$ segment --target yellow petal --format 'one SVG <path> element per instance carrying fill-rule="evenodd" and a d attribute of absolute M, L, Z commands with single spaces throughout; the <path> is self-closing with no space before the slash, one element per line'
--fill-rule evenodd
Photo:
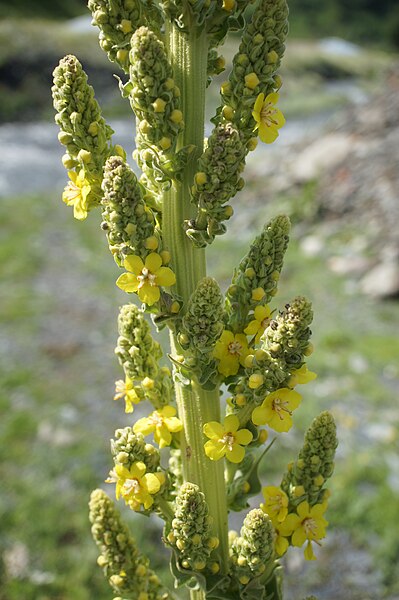
<path fill-rule="evenodd" d="M 149 473 L 144 475 L 143 479 L 145 480 L 145 484 L 149 493 L 150 494 L 154 494 L 158 492 L 161 486 L 160 482 L 158 478 L 155 474 L 151 473 Z"/>
<path fill-rule="evenodd" d="M 124 273 L 117 279 L 116 284 L 119 288 L 126 292 L 136 292 L 138 288 L 138 284 L 137 277 L 131 273 Z"/>
<path fill-rule="evenodd" d="M 142 260 L 139 256 L 133 255 L 128 255 L 125 259 L 123 265 L 126 270 L 131 272 L 135 274 L 136 275 L 140 275 L 141 272 L 144 267 L 144 264 Z"/>
<path fill-rule="evenodd" d="M 178 432 L 182 430 L 183 426 L 182 422 L 176 417 L 171 417 L 169 418 L 165 418 L 165 423 L 167 427 L 170 432 Z"/>
<path fill-rule="evenodd" d="M 263 425 L 267 424 L 268 420 L 267 419 L 267 413 L 265 407 L 262 405 L 256 408 L 255 408 L 253 412 L 252 413 L 252 422 L 256 425 Z"/>
<path fill-rule="evenodd" d="M 260 305 L 255 308 L 254 313 L 255 319 L 261 322 L 265 319 L 270 317 L 271 313 L 269 306 L 262 306 Z"/>
<path fill-rule="evenodd" d="M 138 290 L 138 295 L 141 301 L 149 305 L 150 306 L 154 304 L 159 300 L 160 296 L 160 289 L 156 286 L 152 286 L 146 283 Z"/>
<path fill-rule="evenodd" d="M 260 325 L 259 321 L 255 319 L 256 320 L 251 321 L 245 329 L 244 332 L 248 335 L 254 335 L 258 332 Z"/>
<path fill-rule="evenodd" d="M 281 128 L 286 122 L 285 118 L 282 112 L 278 109 L 276 109 L 276 111 L 273 117 L 274 119 L 277 123 L 278 128 Z"/>
<path fill-rule="evenodd" d="M 221 423 L 214 421 L 204 424 L 203 429 L 203 433 L 209 438 L 218 438 L 216 439 L 222 438 L 225 432 L 225 431 Z"/>
<path fill-rule="evenodd" d="M 265 97 L 264 93 L 260 93 L 257 98 L 255 102 L 253 111 L 256 113 L 260 113 L 260 112 L 262 108 Z"/>
<path fill-rule="evenodd" d="M 154 252 L 155 253 L 151 253 L 146 257 L 145 262 L 145 267 L 152 273 L 154 273 L 159 270 L 162 264 L 162 259 L 160 255 Z"/>
<path fill-rule="evenodd" d="M 140 479 L 144 474 L 146 470 L 146 466 L 143 462 L 139 461 L 140 462 L 133 463 L 133 464 L 130 469 L 130 477 Z"/>
<path fill-rule="evenodd" d="M 205 452 L 205 454 L 212 460 L 218 460 L 222 458 L 225 454 L 225 445 L 221 443 L 216 442 L 212 440 L 207 441 L 204 446 Z"/>
<path fill-rule="evenodd" d="M 304 555 L 306 560 L 316 560 L 316 556 L 314 554 L 311 542 L 309 541 L 306 546 L 305 550 L 304 551 Z"/>
<path fill-rule="evenodd" d="M 173 406 L 167 405 L 158 411 L 162 416 L 163 417 L 171 417 L 175 416 L 176 412 L 176 410 Z"/>
<path fill-rule="evenodd" d="M 277 138 L 279 134 L 278 133 L 277 128 L 269 126 L 268 127 L 265 123 L 261 122 L 259 126 L 259 136 L 261 140 L 265 143 L 273 143 Z"/>
<path fill-rule="evenodd" d="M 161 267 L 155 272 L 156 278 L 156 283 L 161 286 L 168 287 L 174 285 L 176 282 L 176 277 L 174 272 L 168 267 Z"/>
<path fill-rule="evenodd" d="M 273 92 L 269 94 L 268 95 L 265 99 L 265 101 L 266 103 L 277 104 L 277 103 L 279 99 L 279 95 L 277 92 Z"/>
<path fill-rule="evenodd" d="M 253 437 L 253 436 L 252 432 L 247 429 L 242 429 L 238 431 L 237 431 L 235 435 L 236 442 L 239 444 L 243 445 L 247 445 L 252 441 Z"/>
<path fill-rule="evenodd" d="M 275 543 L 275 547 L 276 553 L 280 556 L 282 556 L 287 551 L 288 547 L 289 546 L 288 541 L 285 537 L 279 536 L 278 536 Z"/>
<path fill-rule="evenodd" d="M 230 449 L 226 449 L 226 458 L 231 462 L 236 464 L 242 462 L 245 456 L 245 449 L 241 446 L 238 444 L 233 444 L 233 446 L 231 450 Z"/>
<path fill-rule="evenodd" d="M 239 420 L 237 416 L 233 414 L 229 414 L 231 415 L 226 416 L 224 420 L 224 428 L 225 432 L 236 432 L 239 426 Z"/>
<path fill-rule="evenodd" d="M 146 418 L 142 418 L 140 419 L 134 423 L 133 427 L 133 431 L 135 434 L 140 433 L 146 436 L 153 432 L 155 430 L 155 426 L 150 419 Z"/>
<path fill-rule="evenodd" d="M 302 527 L 300 527 L 294 531 L 292 535 L 291 542 L 293 546 L 301 547 L 303 544 L 306 540 L 306 535 Z"/>

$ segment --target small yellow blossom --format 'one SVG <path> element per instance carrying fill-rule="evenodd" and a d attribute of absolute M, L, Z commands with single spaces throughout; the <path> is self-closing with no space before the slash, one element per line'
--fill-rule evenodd
<path fill-rule="evenodd" d="M 137 512 L 143 504 L 145 510 L 151 507 L 154 501 L 152 496 L 158 492 L 164 480 L 164 475 L 161 473 L 146 473 L 146 465 L 142 462 L 135 462 L 129 469 L 119 464 L 110 472 L 110 477 L 105 481 L 108 483 L 116 483 L 116 499 L 122 497 L 130 507 Z"/>
<path fill-rule="evenodd" d="M 277 522 L 277 524 L 281 523 L 286 517 L 288 513 L 288 498 L 284 491 L 275 486 L 267 486 L 262 489 L 262 492 L 265 499 L 265 503 L 261 505 L 262 510 L 268 515 L 273 523 Z"/>
<path fill-rule="evenodd" d="M 88 213 L 88 205 L 87 198 L 91 191 L 91 187 L 89 183 L 85 178 L 83 168 L 78 173 L 73 171 L 67 172 L 70 180 L 64 190 L 62 197 L 65 204 L 74 207 L 74 217 L 79 220 L 82 220 L 86 218 Z"/>
<path fill-rule="evenodd" d="M 280 525 L 274 525 L 275 533 L 276 534 L 275 541 L 275 550 L 278 556 L 282 556 L 287 552 L 289 545 L 288 539 L 282 534 L 281 530 Z"/>
<path fill-rule="evenodd" d="M 147 417 L 139 419 L 134 425 L 133 428 L 134 433 L 140 433 L 145 436 L 154 433 L 154 439 L 156 443 L 158 443 L 160 448 L 169 446 L 172 440 L 172 433 L 181 431 L 183 427 L 182 423 L 176 416 L 176 409 L 171 406 L 166 406 L 154 412 Z"/>
<path fill-rule="evenodd" d="M 288 382 L 288 386 L 292 388 L 299 384 L 305 384 L 313 380 L 317 377 L 317 374 L 311 371 L 309 371 L 306 364 L 304 364 L 298 369 L 292 371 L 290 378 Z"/>
<path fill-rule="evenodd" d="M 239 430 L 239 418 L 235 415 L 229 415 L 224 419 L 223 426 L 220 422 L 213 421 L 205 424 L 203 428 L 203 432 L 209 439 L 204 446 L 206 455 L 212 460 L 218 460 L 225 456 L 231 463 L 240 463 L 244 458 L 245 454 L 245 450 L 244 446 L 248 445 L 252 441 L 253 435 L 249 430 L 245 429 Z"/>
<path fill-rule="evenodd" d="M 261 405 L 254 409 L 252 416 L 252 420 L 255 425 L 267 425 L 278 432 L 286 432 L 290 430 L 292 426 L 292 413 L 299 405 L 301 401 L 301 395 L 297 392 L 288 388 L 281 388 L 267 396 L 264 400 Z"/>
<path fill-rule="evenodd" d="M 291 544 L 298 547 L 302 546 L 307 539 L 307 545 L 304 551 L 305 558 L 308 560 L 315 560 L 315 556 L 313 552 L 312 543 L 313 541 L 319 545 L 319 540 L 325 537 L 326 533 L 325 530 L 328 523 L 323 516 L 327 507 L 327 503 L 317 504 L 310 508 L 308 501 L 305 501 L 297 506 L 297 514 L 289 514 L 279 528 L 282 535 L 286 537 L 291 536 Z"/>
<path fill-rule="evenodd" d="M 266 328 L 270 323 L 272 319 L 271 313 L 271 309 L 267 305 L 263 306 L 260 305 L 255 308 L 254 313 L 254 318 L 248 325 L 244 331 L 248 335 L 256 335 L 255 340 L 256 343 L 259 343 L 260 339 Z"/>
<path fill-rule="evenodd" d="M 121 275 L 118 279 L 116 283 L 119 288 L 127 292 L 137 292 L 141 301 L 151 306 L 159 300 L 160 296 L 160 291 L 159 286 L 170 286 L 175 284 L 176 278 L 172 270 L 168 267 L 162 266 L 162 257 L 158 254 L 152 251 L 147 257 L 144 264 L 140 257 L 135 255 L 128 255 L 125 259 L 123 264 L 125 269 L 130 272 Z"/>
<path fill-rule="evenodd" d="M 240 364 L 244 366 L 245 359 L 249 352 L 246 335 L 242 334 L 235 334 L 228 330 L 224 330 L 214 349 L 213 356 L 219 360 L 218 371 L 226 377 L 237 374 Z"/>
<path fill-rule="evenodd" d="M 121 380 L 115 381 L 115 391 L 114 400 L 118 400 L 124 397 L 125 403 L 125 413 L 132 413 L 134 409 L 133 405 L 140 403 L 140 398 L 134 388 L 133 382 L 127 375 L 125 381 Z"/>
<path fill-rule="evenodd" d="M 285 119 L 281 111 L 275 107 L 279 97 L 278 93 L 274 92 L 265 97 L 263 93 L 259 94 L 256 100 L 252 114 L 256 122 L 255 130 L 258 129 L 260 140 L 266 143 L 271 143 L 275 141 L 279 134 L 278 131 L 285 123 Z"/>

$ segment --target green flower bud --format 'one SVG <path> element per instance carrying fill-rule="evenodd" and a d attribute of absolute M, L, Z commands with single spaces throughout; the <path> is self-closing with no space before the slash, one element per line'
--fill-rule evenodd
<path fill-rule="evenodd" d="M 103 228 L 106 232 L 110 250 L 119 266 L 123 265 L 123 261 L 127 254 L 134 254 L 139 256 L 144 260 L 148 253 L 148 240 L 154 236 L 155 223 L 151 210 L 146 209 L 141 188 L 134 173 L 121 157 L 112 156 L 107 160 L 104 170 L 104 177 L 102 185 L 104 196 L 102 201 L 103 209 L 102 215 L 104 220 Z"/>
<path fill-rule="evenodd" d="M 113 590 L 125 598 L 136 598 L 144 597 L 148 600 L 167 600 L 169 596 L 154 573 L 149 567 L 149 561 L 144 555 L 140 554 L 132 537 L 111 500 L 101 489 L 95 489 L 91 495 L 89 505 L 89 517 L 92 524 L 92 534 L 100 552 L 98 563 L 102 568 Z"/>
<path fill-rule="evenodd" d="M 245 584 L 255 577 L 262 575 L 272 570 L 273 566 L 274 552 L 274 531 L 273 526 L 268 516 L 260 509 L 253 509 L 247 514 L 240 532 L 240 536 L 233 541 L 231 549 L 231 558 L 233 571 L 238 581 Z"/>
<path fill-rule="evenodd" d="M 286 365 L 288 370 L 296 369 L 300 368 L 303 363 L 305 353 L 309 345 L 309 340 L 311 333 L 309 326 L 313 318 L 313 313 L 310 302 L 305 297 L 297 297 L 291 303 L 286 305 L 284 310 L 279 313 L 265 330 L 263 348 L 269 351 L 272 357 L 280 360 Z"/>
<path fill-rule="evenodd" d="M 222 222 L 231 216 L 230 211 L 226 211 L 226 204 L 237 192 L 241 187 L 241 179 L 240 174 L 244 167 L 244 160 L 247 149 L 243 141 L 239 130 L 230 124 L 219 124 L 214 129 L 208 141 L 208 147 L 198 161 L 198 170 L 194 180 L 194 186 L 192 190 L 192 201 L 198 208 L 197 217 L 185 223 L 186 233 L 197 246 L 202 247 L 214 240 L 215 235 L 223 234 L 226 228 Z"/>
<path fill-rule="evenodd" d="M 226 309 L 228 316 L 228 328 L 235 332 L 242 332 L 247 323 L 249 311 L 261 303 L 268 304 L 277 291 L 277 279 L 276 274 L 280 273 L 283 263 L 284 255 L 287 248 L 289 238 L 290 224 L 288 217 L 282 215 L 275 218 L 265 225 L 263 232 L 253 242 L 247 255 L 243 258 L 233 276 L 232 283 L 227 292 Z"/>
<path fill-rule="evenodd" d="M 115 430 L 115 439 L 111 440 L 111 451 L 115 464 L 122 464 L 128 469 L 136 462 L 143 462 L 146 466 L 148 472 L 154 472 L 159 470 L 160 460 L 160 455 L 158 450 L 150 444 L 146 443 L 142 434 L 135 434 L 131 427 Z"/>
<path fill-rule="evenodd" d="M 299 503 L 306 499 L 311 506 L 323 502 L 325 495 L 324 484 L 333 473 L 335 452 L 338 443 L 336 435 L 336 427 L 333 416 L 326 410 L 315 418 L 305 435 L 304 444 L 299 453 L 297 459 L 283 477 L 281 487 L 287 494 L 292 502 Z M 298 486 L 302 486 L 305 494 L 299 497 L 293 493 Z"/>
<path fill-rule="evenodd" d="M 200 571 L 206 566 L 212 550 L 216 545 L 211 535 L 210 520 L 208 513 L 208 506 L 202 493 L 197 485 L 187 482 L 182 485 L 176 498 L 176 510 L 174 519 L 172 521 L 172 528 L 168 538 L 169 543 L 174 547 L 178 556 L 180 567 Z"/>
<path fill-rule="evenodd" d="M 157 3 L 150 0 L 146 0 L 146 2 L 139 2 L 135 0 L 88 0 L 88 7 L 91 11 L 93 17 L 92 24 L 96 26 L 100 29 L 100 46 L 107 54 L 110 61 L 118 63 L 121 68 L 128 74 L 129 68 L 129 49 L 131 36 L 135 30 L 144 25 L 148 25 L 153 30 L 159 32 L 162 22 L 161 15 Z"/>
<path fill-rule="evenodd" d="M 115 352 L 124 371 L 126 376 L 133 381 L 135 390 L 140 398 L 146 397 L 151 401 L 155 408 L 159 408 L 164 405 L 170 403 L 171 399 L 172 382 L 171 375 L 168 369 L 159 367 L 158 361 L 163 356 L 160 344 L 153 339 L 150 331 L 150 327 L 141 311 L 134 304 L 128 304 L 121 307 L 118 319 L 118 329 L 119 335 Z"/>
<path fill-rule="evenodd" d="M 216 363 L 212 356 L 213 349 L 223 330 L 223 318 L 224 314 L 223 303 L 223 297 L 216 281 L 209 277 L 202 279 L 189 300 L 186 313 L 183 317 L 180 340 L 189 357 L 193 359 L 194 371 L 199 379 L 200 385 L 217 373 Z"/>

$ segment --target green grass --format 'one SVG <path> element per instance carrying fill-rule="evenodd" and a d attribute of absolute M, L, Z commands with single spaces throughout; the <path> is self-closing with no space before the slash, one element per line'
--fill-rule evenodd
<path fill-rule="evenodd" d="M 115 428 L 131 422 L 112 399 L 113 381 L 121 375 L 113 354 L 118 306 L 127 300 L 114 286 L 117 271 L 99 229 L 100 215 L 93 212 L 86 223 L 73 222 L 71 211 L 55 196 L 4 199 L 0 204 L 3 299 L 0 309 L 2 368 L 0 376 L 0 444 L 2 491 L 0 503 L 0 599 L 5 600 L 105 600 L 112 595 L 96 563 L 96 550 L 91 540 L 87 515 L 87 503 L 91 488 L 102 486 L 110 466 L 108 442 Z M 296 294 L 305 294 L 313 301 L 315 313 L 314 334 L 315 352 L 308 363 L 318 374 L 318 380 L 302 388 L 304 402 L 295 419 L 296 427 L 290 435 L 282 436 L 265 460 L 264 478 L 278 480 L 281 471 L 298 451 L 305 430 L 316 413 L 329 408 L 336 417 L 341 446 L 331 487 L 333 493 L 329 513 L 330 526 L 348 531 L 356 543 L 368 545 L 384 570 L 388 589 L 397 590 L 399 549 L 394 525 L 398 518 L 399 495 L 392 470 L 397 461 L 398 423 L 397 399 L 399 384 L 397 361 L 399 342 L 394 332 L 399 319 L 398 303 L 380 304 L 349 291 L 344 279 L 330 273 L 326 266 L 329 248 L 311 259 L 303 255 L 295 228 L 274 307 L 279 307 Z M 254 231 L 220 237 L 209 252 L 209 270 L 227 285 L 233 266 L 243 254 Z M 167 555 L 153 550 L 159 532 L 157 523 L 124 512 L 133 526 L 140 545 L 158 560 L 154 566 L 167 576 Z M 6 571 L 5 565 L 21 543 L 27 551 L 27 565 Z M 287 200 L 286 206 L 296 223 L 302 212 Z M 311 205 L 312 189 L 304 191 L 304 199 Z M 382 428 L 383 436 L 373 433 L 372 427 Z M 278 212 L 272 206 L 269 215 Z"/>

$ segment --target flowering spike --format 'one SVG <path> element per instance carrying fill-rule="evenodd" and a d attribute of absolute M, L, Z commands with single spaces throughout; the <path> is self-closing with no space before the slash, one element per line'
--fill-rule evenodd
<path fill-rule="evenodd" d="M 311 304 L 305 297 L 297 297 L 290 304 L 286 304 L 285 309 L 279 313 L 270 324 L 265 333 L 263 348 L 268 351 L 273 358 L 281 360 L 286 365 L 288 370 L 294 370 L 298 369 L 302 366 L 305 353 L 309 345 L 309 340 L 311 333 L 309 326 L 313 318 L 313 313 Z"/>
<path fill-rule="evenodd" d="M 218 124 L 214 129 L 208 141 L 208 147 L 198 161 L 197 173 L 194 178 L 194 184 L 192 188 L 192 202 L 196 205 L 198 210 L 196 218 L 185 223 L 186 233 L 196 246 L 201 247 L 211 243 L 217 235 L 225 233 L 226 228 L 223 222 L 231 217 L 233 213 L 231 207 L 225 204 L 243 187 L 243 181 L 241 177 L 241 173 L 244 167 L 244 159 L 246 151 L 246 145 L 239 130 L 233 124 Z"/>
<path fill-rule="evenodd" d="M 216 343 L 223 329 L 223 318 L 224 314 L 223 299 L 219 286 L 213 278 L 208 277 L 201 280 L 189 301 L 186 313 L 183 318 L 179 340 L 189 357 L 190 363 L 199 380 L 200 384 L 204 384 L 216 375 L 216 368 L 212 353 Z"/>
<path fill-rule="evenodd" d="M 291 502 L 296 504 L 306 499 L 311 506 L 324 501 L 326 493 L 323 488 L 326 481 L 333 474 L 335 451 L 337 446 L 336 427 L 333 417 L 328 411 L 324 411 L 314 419 L 305 436 L 304 444 L 300 451 L 297 460 L 290 467 L 283 477 L 281 487 L 290 498 Z"/>
<path fill-rule="evenodd" d="M 233 541 L 231 549 L 231 559 L 234 573 L 240 584 L 245 585 L 252 579 L 261 575 L 267 577 L 267 572 L 272 570 L 273 566 L 274 552 L 274 532 L 272 524 L 269 517 L 260 509 L 253 509 L 247 514 L 240 532 L 240 536 Z"/>
<path fill-rule="evenodd" d="M 277 284 L 289 238 L 290 224 L 288 217 L 282 215 L 273 219 L 265 226 L 263 231 L 253 242 L 247 255 L 243 258 L 234 274 L 231 286 L 227 289 L 226 307 L 229 328 L 233 331 L 242 331 L 247 324 L 249 311 L 260 304 L 268 304 L 277 291 Z"/>
<path fill-rule="evenodd" d="M 162 351 L 159 343 L 152 338 L 149 325 L 145 319 L 144 315 L 134 304 L 128 304 L 121 307 L 118 319 L 118 327 L 119 335 L 115 352 L 124 371 L 126 376 L 134 382 L 134 387 L 140 399 L 147 397 L 153 404 L 157 408 L 169 403 L 171 396 L 171 388 L 172 384 L 170 372 L 166 367 L 159 367 L 158 361 L 162 356 Z"/>
<path fill-rule="evenodd" d="M 155 239 L 158 247 L 158 238 L 154 234 L 155 223 L 152 212 L 146 208 L 143 198 L 142 189 L 134 173 L 125 161 L 121 157 L 113 156 L 107 160 L 104 170 L 104 178 L 102 184 L 104 195 L 102 202 L 103 208 L 103 218 L 102 229 L 106 231 L 109 246 L 116 262 L 120 267 L 128 254 L 135 254 L 144 259 L 149 254 L 148 240 Z"/>
<path fill-rule="evenodd" d="M 161 15 L 156 3 L 151 0 L 140 1 L 130 0 L 88 0 L 88 7 L 91 12 L 93 17 L 92 24 L 100 29 L 99 42 L 101 47 L 107 54 L 110 61 L 115 62 L 127 73 L 129 69 L 129 61 L 128 56 L 131 36 L 136 29 L 143 25 L 148 25 L 154 30 L 159 31 L 161 24 Z"/>
<path fill-rule="evenodd" d="M 168 60 L 164 45 L 152 31 L 145 27 L 141 27 L 133 35 L 131 40 L 129 97 L 132 108 L 137 118 L 137 128 L 135 157 L 144 175 L 143 180 L 155 193 L 159 192 L 159 187 L 162 183 L 170 181 L 172 174 L 168 174 L 169 162 L 175 154 L 178 134 L 184 129 L 183 115 L 180 109 L 180 92 L 173 79 L 173 72 Z"/>
<path fill-rule="evenodd" d="M 212 550 L 217 547 L 217 540 L 211 536 L 211 522 L 208 513 L 208 507 L 204 495 L 198 486 L 189 482 L 185 482 L 182 486 L 176 498 L 176 507 L 175 516 L 172 522 L 172 527 L 167 537 L 168 542 L 175 549 L 178 559 L 179 567 L 183 569 L 188 569 L 198 571 L 204 570 L 207 565 Z"/>
<path fill-rule="evenodd" d="M 233 68 L 229 80 L 229 86 L 222 89 L 222 98 L 225 106 L 231 108 L 232 112 L 231 118 L 226 119 L 238 124 L 246 139 L 251 138 L 255 123 L 252 116 L 252 111 L 257 97 L 261 92 L 265 96 L 276 90 L 277 86 L 274 77 L 279 66 L 285 49 L 284 43 L 288 30 L 288 9 L 286 0 L 261 0 L 255 9 L 252 18 L 244 30 L 238 52 L 233 58 Z"/>
<path fill-rule="evenodd" d="M 122 521 L 120 516 L 113 503 L 101 489 L 97 489 L 92 492 L 89 502 L 91 529 L 94 540 L 100 550 L 100 555 L 97 561 L 102 568 L 105 576 L 113 590 L 125 598 L 144 598 L 148 600 L 167 600 L 169 596 L 156 575 L 149 567 L 149 561 L 144 555 L 140 554 L 128 529 Z"/>
<path fill-rule="evenodd" d="M 99 204 L 101 197 L 101 187 L 102 169 L 106 159 L 111 153 L 111 138 L 113 131 L 104 121 L 98 104 L 94 97 L 94 91 L 87 81 L 87 76 L 77 58 L 72 55 L 66 55 L 60 62 L 53 72 L 54 82 L 52 90 L 54 108 L 57 112 L 55 120 L 60 127 L 59 140 L 66 148 L 67 152 L 63 158 L 63 163 L 69 171 L 70 181 L 63 194 L 63 199 L 66 204 L 74 206 L 74 217 L 80 219 L 84 219 L 91 208 Z"/>

